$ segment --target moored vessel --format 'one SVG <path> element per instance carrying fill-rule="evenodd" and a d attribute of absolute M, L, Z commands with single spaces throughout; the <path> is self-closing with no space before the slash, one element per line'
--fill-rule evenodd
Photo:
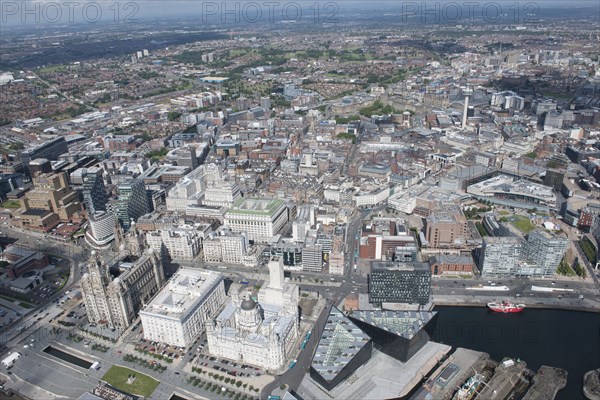
<path fill-rule="evenodd" d="M 525 304 L 514 304 L 508 301 L 509 300 L 505 300 L 501 302 L 492 302 L 487 304 L 488 308 L 493 312 L 508 313 L 514 313 L 521 312 L 525 308 Z"/>

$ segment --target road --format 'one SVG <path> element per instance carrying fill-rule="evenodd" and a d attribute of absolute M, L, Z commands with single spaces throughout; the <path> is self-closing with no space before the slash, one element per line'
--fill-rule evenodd
<path fill-rule="evenodd" d="M 562 306 L 572 308 L 600 309 L 600 295 L 594 283 L 588 281 L 574 280 L 561 280 L 541 279 L 529 280 L 503 279 L 490 280 L 495 287 L 504 286 L 509 287 L 508 291 L 476 290 L 469 289 L 480 285 L 491 286 L 486 280 L 476 279 L 435 279 L 432 283 L 432 295 L 434 303 L 453 304 L 483 304 L 492 300 L 509 298 L 529 305 L 546 306 Z M 555 289 L 555 292 L 543 292 L 531 290 L 533 286 Z M 585 299 L 579 299 L 581 295 Z"/>
<path fill-rule="evenodd" d="M 576 239 L 573 243 L 575 248 L 578 253 L 578 259 L 582 261 L 579 262 L 583 262 L 587 269 L 588 273 L 592 278 L 599 289 L 600 289 L 600 281 L 598 277 L 598 271 L 594 269 L 594 268 L 588 260 L 579 243 Z"/>
<path fill-rule="evenodd" d="M 56 316 L 60 312 L 54 301 L 62 296 L 62 292 L 70 289 L 76 285 L 80 278 L 83 270 L 80 266 L 88 257 L 88 253 L 86 248 L 70 243 L 59 242 L 43 234 L 39 233 L 26 231 L 7 225 L 1 225 L 3 235 L 13 239 L 17 239 L 17 244 L 27 247 L 33 250 L 41 251 L 62 258 L 69 260 L 70 266 L 70 273 L 69 278 L 62 291 L 57 292 L 50 296 L 45 302 L 34 308 L 30 309 L 28 313 L 10 326 L 5 327 L 0 338 L 0 342 L 9 347 L 23 338 L 33 333 L 40 327 Z M 44 315 L 50 313 L 41 320 L 32 317 L 35 315 Z"/>
<path fill-rule="evenodd" d="M 324 308 L 316 321 L 312 330 L 312 334 L 307 343 L 305 349 L 300 352 L 295 366 L 276 378 L 273 382 L 265 386 L 261 392 L 261 399 L 267 399 L 272 392 L 283 384 L 287 384 L 290 390 L 296 391 L 305 374 L 310 370 L 310 364 L 322 330 L 327 320 L 330 308 L 332 304 L 329 302 Z"/>

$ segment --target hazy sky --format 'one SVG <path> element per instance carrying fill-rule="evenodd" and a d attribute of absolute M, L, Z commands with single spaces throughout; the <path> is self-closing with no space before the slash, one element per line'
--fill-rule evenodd
<path fill-rule="evenodd" d="M 154 19 L 174 19 L 180 17 L 213 24 L 226 20 L 231 23 L 237 17 L 240 21 L 249 20 L 255 23 L 269 23 L 273 17 L 277 20 L 293 20 L 301 14 L 303 18 L 310 18 L 315 16 L 314 6 L 318 5 L 320 17 L 353 13 L 368 15 L 369 11 L 378 12 L 386 9 L 395 13 L 418 14 L 424 9 L 429 10 L 437 6 L 440 13 L 445 12 L 452 16 L 459 12 L 465 17 L 469 14 L 469 7 L 473 7 L 474 15 L 480 17 L 484 9 L 489 13 L 511 16 L 515 15 L 515 4 L 519 9 L 519 18 L 533 10 L 540 15 L 545 15 L 550 9 L 563 8 L 575 9 L 583 7 L 593 7 L 600 10 L 600 0 L 549 0 L 527 1 L 504 0 L 482 1 L 478 0 L 404 1 L 326 0 L 244 0 L 240 1 L 170 0 L 53 0 L 21 1 L 1 0 L 0 5 L 0 25 L 8 26 L 37 24 L 42 26 L 53 25 L 58 27 L 65 24 L 86 22 L 93 26 L 104 23 L 129 23 Z M 507 23 L 515 23 L 507 18 Z"/>

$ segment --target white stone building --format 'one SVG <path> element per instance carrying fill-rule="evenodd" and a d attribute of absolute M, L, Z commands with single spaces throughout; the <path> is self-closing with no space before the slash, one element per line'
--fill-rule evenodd
<path fill-rule="evenodd" d="M 193 260 L 200 252 L 202 248 L 202 239 L 201 234 L 194 225 L 181 225 L 146 233 L 146 240 L 149 247 L 153 249 L 162 256 L 166 256 L 176 260 Z"/>
<path fill-rule="evenodd" d="M 292 236 L 295 242 L 299 243 L 304 242 L 308 232 L 310 230 L 316 225 L 316 218 L 315 207 L 310 205 L 307 205 L 298 207 L 297 216 L 295 220 L 292 225 Z"/>
<path fill-rule="evenodd" d="M 206 321 L 215 317 L 226 299 L 223 278 L 222 274 L 216 272 L 182 267 L 172 277 L 165 286 L 139 313 L 143 327 L 145 339 L 182 347 L 188 347 L 204 330 Z"/>
<path fill-rule="evenodd" d="M 232 290 L 232 298 L 218 317 L 207 325 L 208 350 L 211 355 L 229 359 L 257 366 L 274 372 L 279 371 L 286 366 L 296 349 L 295 344 L 298 333 L 298 313 L 299 293 L 298 286 L 284 280 L 282 259 L 278 257 L 274 257 L 269 264 L 270 274 L 270 282 L 260 290 L 257 302 L 250 297 L 249 293 L 240 296 L 237 291 Z"/>
<path fill-rule="evenodd" d="M 225 225 L 235 232 L 246 232 L 249 240 L 264 243 L 268 242 L 274 235 L 278 234 L 288 221 L 288 208 L 283 200 L 271 198 L 239 198 L 225 214 Z"/>
<path fill-rule="evenodd" d="M 376 190 L 368 193 L 358 192 L 354 197 L 354 201 L 357 207 L 370 207 L 384 203 L 390 197 L 391 191 L 389 187 L 380 190 Z"/>
<path fill-rule="evenodd" d="M 199 205 L 204 194 L 205 188 L 205 170 L 202 165 L 189 173 L 169 190 L 167 194 L 166 204 L 169 211 L 176 211 L 185 212 L 187 206 Z"/>
<path fill-rule="evenodd" d="M 204 262 L 221 263 L 242 264 L 247 256 L 249 244 L 245 233 L 236 233 L 225 227 L 222 227 L 208 236 L 204 242 Z"/>
<path fill-rule="evenodd" d="M 214 184 L 207 187 L 202 204 L 206 206 L 217 207 L 229 207 L 242 195 L 239 186 L 233 181 L 225 180 Z"/>

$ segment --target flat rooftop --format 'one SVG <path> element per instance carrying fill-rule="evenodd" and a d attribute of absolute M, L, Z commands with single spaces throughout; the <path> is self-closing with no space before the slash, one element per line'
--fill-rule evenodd
<path fill-rule="evenodd" d="M 466 381 L 471 376 L 476 372 L 481 372 L 484 367 L 490 363 L 488 354 L 462 348 L 457 348 L 448 358 L 445 362 L 441 365 L 432 373 L 427 381 L 421 385 L 420 389 L 411 396 L 409 400 L 419 400 L 423 399 L 432 400 L 439 400 L 451 398 L 456 389 Z"/>
<path fill-rule="evenodd" d="M 408 263 L 389 261 L 372 261 L 371 266 L 372 272 L 381 271 L 430 271 L 430 266 L 428 262 L 412 262 Z"/>
<path fill-rule="evenodd" d="M 163 316 L 164 317 L 183 320 L 189 311 L 193 309 L 195 305 L 207 297 L 218 284 L 223 281 L 222 274 L 216 272 L 189 268 L 180 268 L 171 278 L 163 288 L 140 312 L 149 315 Z"/>
<path fill-rule="evenodd" d="M 285 204 L 283 200 L 272 198 L 265 198 L 261 199 L 255 198 L 239 198 L 226 213 L 229 214 L 247 214 L 270 215 L 274 214 L 281 206 Z"/>

